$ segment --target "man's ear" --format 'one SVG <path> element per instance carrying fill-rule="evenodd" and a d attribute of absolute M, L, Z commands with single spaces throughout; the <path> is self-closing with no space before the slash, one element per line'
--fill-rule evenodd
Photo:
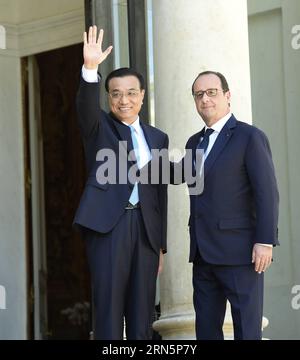
<path fill-rule="evenodd" d="M 228 91 L 225 93 L 226 99 L 227 97 L 228 104 L 230 107 L 231 95 L 230 91 Z"/>

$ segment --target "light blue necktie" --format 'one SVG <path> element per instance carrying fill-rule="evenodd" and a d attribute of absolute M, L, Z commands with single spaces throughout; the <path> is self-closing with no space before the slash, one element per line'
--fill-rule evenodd
<path fill-rule="evenodd" d="M 137 138 L 135 132 L 135 130 L 133 126 L 129 126 L 131 131 L 131 136 L 132 140 L 133 148 L 135 152 L 135 156 L 137 160 L 138 168 L 139 166 L 140 161 L 139 152 L 139 148 Z M 138 189 L 138 185 L 136 182 L 135 184 L 130 197 L 129 200 L 129 201 L 132 205 L 136 205 L 139 201 Z"/>

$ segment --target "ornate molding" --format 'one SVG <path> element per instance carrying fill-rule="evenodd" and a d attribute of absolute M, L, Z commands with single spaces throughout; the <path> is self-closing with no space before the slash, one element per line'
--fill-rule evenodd
<path fill-rule="evenodd" d="M 6 49 L 0 49 L 0 56 L 13 56 L 20 57 L 27 56 L 46 51 L 79 43 L 82 41 L 82 33 L 84 30 L 84 8 L 78 10 L 54 16 L 16 25 L 9 23 L 2 23 L 6 31 Z"/>

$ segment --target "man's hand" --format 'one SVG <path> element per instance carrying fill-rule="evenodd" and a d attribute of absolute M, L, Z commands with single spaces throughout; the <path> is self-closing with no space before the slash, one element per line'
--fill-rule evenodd
<path fill-rule="evenodd" d="M 252 255 L 252 263 L 255 263 L 255 270 L 259 273 L 266 271 L 266 269 L 270 266 L 272 259 L 272 253 L 273 249 L 274 248 L 255 243 L 253 248 Z"/>
<path fill-rule="evenodd" d="M 162 272 L 163 268 L 163 259 L 164 261 L 163 256 L 164 256 L 162 250 L 160 249 L 159 264 L 158 271 L 158 275 Z"/>
<path fill-rule="evenodd" d="M 100 30 L 99 35 L 97 41 L 97 26 L 90 26 L 88 33 L 84 32 L 83 36 L 84 48 L 83 46 L 84 67 L 87 69 L 97 69 L 99 64 L 101 64 L 107 57 L 110 53 L 113 47 L 109 46 L 104 52 L 102 51 L 103 29 Z"/>

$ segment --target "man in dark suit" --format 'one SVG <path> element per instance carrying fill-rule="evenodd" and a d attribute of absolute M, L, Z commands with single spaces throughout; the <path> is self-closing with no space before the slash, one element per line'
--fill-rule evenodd
<path fill-rule="evenodd" d="M 123 338 L 123 323 L 125 318 L 127 339 L 150 339 L 152 320 L 155 304 L 155 294 L 157 274 L 161 271 L 163 255 L 166 248 L 167 187 L 160 182 L 156 184 L 139 183 L 136 176 L 135 181 L 130 182 L 129 170 L 135 167 L 137 177 L 145 172 L 153 161 L 151 149 L 168 149 L 168 136 L 161 131 L 140 121 L 139 114 L 145 92 L 143 77 L 133 69 L 124 68 L 113 71 L 106 79 L 105 86 L 108 93 L 110 110 L 109 115 L 99 108 L 99 77 L 97 73 L 98 65 L 102 63 L 111 52 L 112 46 L 102 51 L 103 30 L 97 38 L 97 26 L 90 27 L 88 34 L 84 32 L 84 63 L 77 101 L 80 128 L 84 146 L 88 171 L 88 178 L 75 218 L 74 223 L 81 228 L 87 247 L 87 251 L 92 280 L 95 315 L 95 338 L 111 340 Z M 106 163 L 106 154 L 115 155 L 110 160 L 116 177 L 107 178 L 103 167 Z"/>
<path fill-rule="evenodd" d="M 190 260 L 193 264 L 194 305 L 196 314 L 196 339 L 224 339 L 222 329 L 226 307 L 226 301 L 230 301 L 233 320 L 235 339 L 261 339 L 263 308 L 263 274 L 272 262 L 272 247 L 278 244 L 277 236 L 278 204 L 279 198 L 269 143 L 265 134 L 257 128 L 237 120 L 230 112 L 230 91 L 225 77 L 218 72 L 208 71 L 199 74 L 193 83 L 192 91 L 198 113 L 205 122 L 205 127 L 189 139 L 185 147 L 193 153 L 194 160 L 197 149 L 202 151 L 204 158 L 204 186 L 202 194 L 190 195 L 190 217 L 189 221 L 190 237 Z"/>

